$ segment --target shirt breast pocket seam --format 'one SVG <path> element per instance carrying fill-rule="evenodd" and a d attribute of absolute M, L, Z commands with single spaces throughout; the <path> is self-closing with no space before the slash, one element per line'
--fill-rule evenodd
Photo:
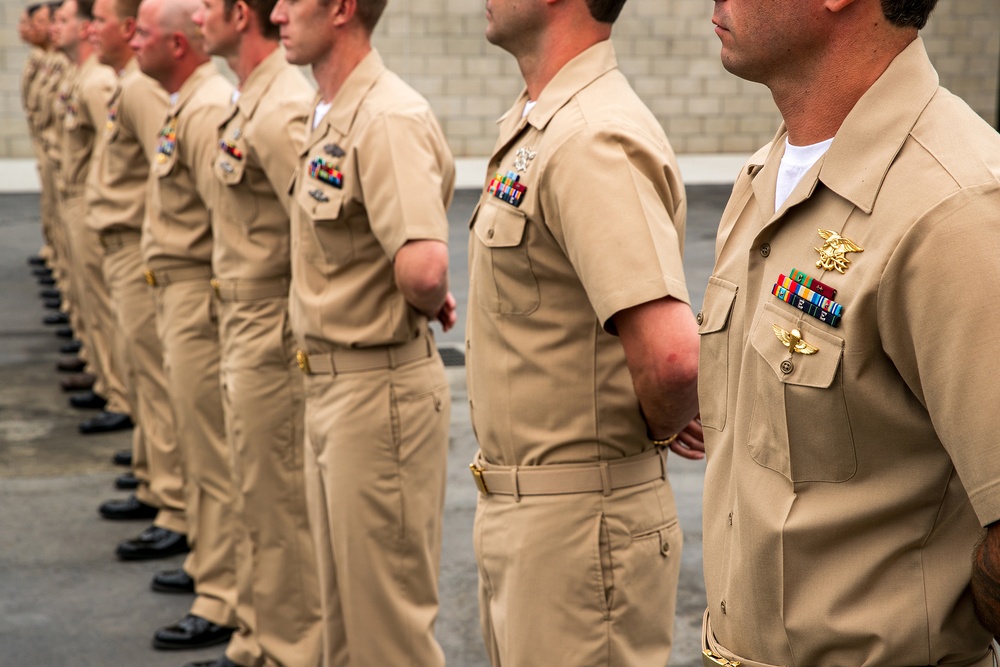
<path fill-rule="evenodd" d="M 529 222 L 525 213 L 510 206 L 486 201 L 479 209 L 473 224 L 473 232 L 487 253 L 493 292 L 485 293 L 486 285 L 479 284 L 480 304 L 490 311 L 506 315 L 529 315 L 537 310 L 540 305 L 540 290 L 533 268 L 528 240 Z"/>
<path fill-rule="evenodd" d="M 738 289 L 738 285 L 712 275 L 707 286 L 698 324 L 704 358 L 712 360 L 711 367 L 714 373 L 711 384 L 712 394 L 703 393 L 701 399 L 701 417 L 703 426 L 721 431 L 726 427 L 728 409 L 730 336 L 730 321 L 735 305 Z"/>

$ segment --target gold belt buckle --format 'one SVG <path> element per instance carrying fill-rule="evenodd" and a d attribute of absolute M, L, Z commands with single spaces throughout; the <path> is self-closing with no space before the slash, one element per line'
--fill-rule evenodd
<path fill-rule="evenodd" d="M 221 299 L 220 291 L 219 286 L 219 281 L 213 277 L 210 281 L 211 286 L 214 291 L 217 298 Z M 301 367 L 301 361 L 300 364 Z"/>
<path fill-rule="evenodd" d="M 156 287 L 157 283 L 155 275 L 152 271 L 148 269 L 144 271 L 145 279 L 149 286 Z"/>
<path fill-rule="evenodd" d="M 489 495 L 489 492 L 486 486 L 483 476 L 484 469 L 473 463 L 469 464 L 469 466 L 478 489 L 483 495 Z"/>
<path fill-rule="evenodd" d="M 310 374 L 311 370 L 308 359 L 308 355 L 301 350 L 296 350 L 296 359 L 300 369 L 303 373 Z"/>
<path fill-rule="evenodd" d="M 731 661 L 706 649 L 703 652 L 703 663 L 704 667 L 711 667 L 715 666 L 728 667 L 740 667 L 741 663 L 740 661 Z"/>

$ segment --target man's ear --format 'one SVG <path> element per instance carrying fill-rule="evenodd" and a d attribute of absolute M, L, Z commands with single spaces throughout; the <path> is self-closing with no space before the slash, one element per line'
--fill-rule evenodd
<path fill-rule="evenodd" d="M 245 32 L 249 27 L 251 19 L 251 13 L 252 11 L 247 3 L 243 0 L 237 0 L 233 7 L 234 18 L 236 27 L 239 32 Z"/>
<path fill-rule="evenodd" d="M 854 4 L 855 0 L 824 0 L 824 8 L 833 13 L 839 12 Z"/>

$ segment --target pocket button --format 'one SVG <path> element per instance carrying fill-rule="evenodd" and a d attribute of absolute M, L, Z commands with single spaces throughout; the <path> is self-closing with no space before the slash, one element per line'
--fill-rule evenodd
<path fill-rule="evenodd" d="M 780 370 L 786 375 L 791 373 L 794 369 L 794 364 L 789 360 L 784 360 L 780 365 Z"/>

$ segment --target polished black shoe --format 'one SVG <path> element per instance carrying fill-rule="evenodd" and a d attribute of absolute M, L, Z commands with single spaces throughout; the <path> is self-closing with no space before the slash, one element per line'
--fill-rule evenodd
<path fill-rule="evenodd" d="M 243 667 L 240 665 L 232 661 L 224 655 L 216 660 L 207 661 L 203 661 L 187 663 L 184 667 Z"/>
<path fill-rule="evenodd" d="M 79 426 L 79 431 L 83 434 L 89 434 L 115 432 L 121 430 L 131 429 L 134 425 L 129 415 L 114 412 L 102 411 L 92 418 L 84 421 Z"/>
<path fill-rule="evenodd" d="M 49 287 L 56 285 L 56 279 L 50 275 L 46 276 L 38 277 L 38 284 L 42 286 Z"/>
<path fill-rule="evenodd" d="M 153 578 L 151 582 L 151 589 L 156 592 L 186 594 L 193 594 L 195 591 L 195 586 L 193 578 L 181 568 L 176 569 L 159 571 Z"/>
<path fill-rule="evenodd" d="M 67 357 L 58 361 L 56 367 L 58 371 L 70 373 L 79 373 L 86 367 L 86 363 L 78 357 Z"/>
<path fill-rule="evenodd" d="M 46 266 L 46 261 L 40 256 L 37 255 L 28 257 L 27 261 L 29 265 L 34 267 L 37 266 Z"/>
<path fill-rule="evenodd" d="M 55 330 L 55 335 L 60 338 L 69 339 L 74 339 L 74 333 L 71 327 L 67 326 L 63 326 Z"/>
<path fill-rule="evenodd" d="M 119 490 L 135 490 L 139 485 L 139 481 L 131 471 L 117 476 L 114 481 L 114 487 Z"/>
<path fill-rule="evenodd" d="M 88 391 L 74 395 L 69 398 L 69 402 L 72 407 L 80 409 L 94 409 L 101 410 L 107 405 L 107 399 L 89 389 Z"/>
<path fill-rule="evenodd" d="M 92 389 L 95 383 L 96 379 L 94 375 L 86 373 L 72 375 L 64 378 L 60 381 L 60 385 L 64 392 L 84 391 Z"/>
<path fill-rule="evenodd" d="M 74 340 L 60 346 L 59 351 L 63 354 L 75 354 L 79 353 L 82 348 L 82 342 L 78 340 Z"/>
<path fill-rule="evenodd" d="M 65 313 L 59 312 L 47 315 L 43 317 L 43 324 L 51 326 L 69 324 L 69 318 Z M 72 336 L 72 332 L 70 330 L 70 337 Z M 58 331 L 56 335 L 60 335 Z"/>
<path fill-rule="evenodd" d="M 224 643 L 228 641 L 235 629 L 230 627 L 217 625 L 203 618 L 189 614 L 175 624 L 161 628 L 154 633 L 153 642 L 153 647 L 161 650 L 190 649 L 207 647 Z"/>
<path fill-rule="evenodd" d="M 120 450 L 115 452 L 112 458 L 112 463 L 116 465 L 128 467 L 132 465 L 132 455 L 131 450 Z"/>
<path fill-rule="evenodd" d="M 32 270 L 33 275 L 40 277 L 47 277 L 52 275 L 52 270 L 46 266 L 42 265 L 34 268 Z"/>
<path fill-rule="evenodd" d="M 62 295 L 59 289 L 53 288 L 48 288 L 41 290 L 39 294 L 42 299 L 61 299 Z"/>
<path fill-rule="evenodd" d="M 44 300 L 43 305 L 44 309 L 54 310 L 58 310 L 62 307 L 62 302 L 61 298 L 50 298 Z"/>
<path fill-rule="evenodd" d="M 110 500 L 103 503 L 99 506 L 98 510 L 102 517 L 111 520 L 146 520 L 155 518 L 158 512 L 158 508 L 141 502 L 134 494 L 123 500 Z"/>
<path fill-rule="evenodd" d="M 137 537 L 120 542 L 117 547 L 116 554 L 119 559 L 128 561 L 158 559 L 188 552 L 190 549 L 185 535 L 171 530 L 155 526 L 150 526 L 140 533 Z"/>

